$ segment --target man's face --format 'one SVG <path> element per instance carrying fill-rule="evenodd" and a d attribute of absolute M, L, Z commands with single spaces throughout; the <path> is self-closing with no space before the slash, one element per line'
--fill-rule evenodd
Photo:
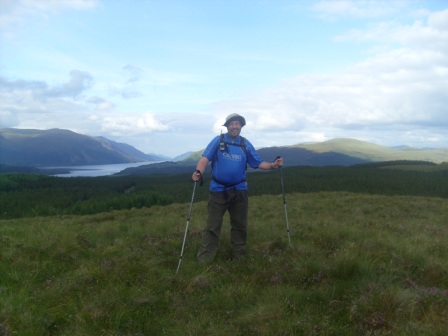
<path fill-rule="evenodd" d="M 228 124 L 227 128 L 229 136 L 233 139 L 235 139 L 239 136 L 242 127 L 240 121 L 233 121 Z"/>

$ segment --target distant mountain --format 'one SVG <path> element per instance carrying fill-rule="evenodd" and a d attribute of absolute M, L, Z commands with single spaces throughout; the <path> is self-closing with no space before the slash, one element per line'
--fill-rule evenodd
<path fill-rule="evenodd" d="M 268 161 L 274 161 L 277 156 L 282 156 L 286 164 L 292 166 L 326 166 L 331 165 L 348 166 L 356 164 L 366 163 L 371 162 L 368 160 L 351 156 L 342 153 L 334 152 L 317 152 L 303 148 L 287 147 L 273 147 L 269 148 L 263 148 L 258 150 L 258 152 L 262 158 Z"/>
<path fill-rule="evenodd" d="M 7 171 L 11 166 L 22 167 L 47 167 L 124 163 L 141 162 L 151 162 L 155 164 L 126 169 L 125 174 L 167 173 L 190 171 L 196 164 L 203 151 L 189 152 L 177 157 L 171 162 L 167 156 L 152 154 L 146 154 L 127 144 L 115 142 L 103 137 L 92 137 L 61 129 L 40 130 L 0 128 L 0 171 Z M 434 149 L 422 149 L 405 146 L 390 148 L 354 139 L 339 138 L 319 143 L 309 143 L 290 146 L 262 148 L 257 151 L 265 161 L 272 161 L 279 155 L 283 157 L 287 166 L 305 165 L 310 166 L 318 166 L 337 165 L 346 166 L 365 163 L 402 160 L 431 162 L 435 163 L 448 162 L 448 148 Z M 156 161 L 163 162 L 157 165 Z"/>
<path fill-rule="evenodd" d="M 346 138 L 338 138 L 318 143 L 310 144 L 299 144 L 291 147 L 305 149 L 313 151 L 315 153 L 338 153 L 346 155 L 350 157 L 365 160 L 371 162 L 375 162 L 401 160 L 411 160 L 425 161 L 437 163 L 446 162 L 448 161 L 448 148 L 429 149 L 427 148 L 416 148 L 407 146 L 393 147 L 386 147 L 359 140 Z"/>
<path fill-rule="evenodd" d="M 335 165 L 348 166 L 356 164 L 367 163 L 372 161 L 336 152 L 317 152 L 308 149 L 289 146 L 285 146 L 283 147 L 271 147 L 258 149 L 257 151 L 264 160 L 269 161 L 274 161 L 277 156 L 283 157 L 286 164 L 292 166 L 300 165 L 307 166 L 318 166 Z M 184 159 L 183 162 L 190 162 L 196 164 L 201 156 L 203 151 L 198 151 L 191 154 Z"/>
<path fill-rule="evenodd" d="M 152 159 L 148 161 L 167 161 L 172 160 L 172 158 L 168 156 L 161 154 L 151 153 L 147 153 L 146 156 Z"/>
<path fill-rule="evenodd" d="M 185 153 L 181 155 L 177 156 L 172 160 L 176 162 L 178 161 L 182 161 L 187 159 L 191 157 L 191 154 L 192 156 L 194 152 L 190 152 L 192 151 Z"/>
<path fill-rule="evenodd" d="M 305 165 L 314 166 L 337 165 L 347 166 L 355 164 L 374 162 L 393 161 L 397 160 L 424 161 L 439 163 L 448 161 L 448 148 L 434 149 L 422 149 L 406 146 L 402 146 L 393 148 L 382 146 L 359 140 L 346 138 L 339 138 L 317 143 L 298 144 L 293 146 L 273 147 L 257 149 L 262 158 L 268 161 L 272 161 L 279 155 L 283 157 L 287 165 Z M 203 151 L 196 151 L 183 160 L 196 162 L 200 157 Z"/>
<path fill-rule="evenodd" d="M 143 165 L 137 167 L 127 168 L 113 175 L 138 175 L 161 174 L 177 174 L 191 172 L 196 168 L 196 164 L 191 161 L 180 161 L 176 162 L 172 161 L 165 161 L 165 162 Z"/>
<path fill-rule="evenodd" d="M 389 148 L 354 139 L 346 139 L 340 138 L 318 143 L 312 143 L 300 144 L 292 146 L 261 148 L 256 150 L 265 161 L 272 161 L 278 156 L 282 156 L 285 162 L 285 166 L 327 166 L 331 165 L 346 166 L 379 162 L 404 160 L 405 161 L 423 161 L 437 163 L 448 162 L 448 148 L 436 149 L 421 149 L 410 147 Z M 203 150 L 184 154 L 178 158 L 184 158 L 175 162 L 166 162 L 148 165 L 144 165 L 134 168 L 129 168 L 117 174 L 119 175 L 134 174 L 138 175 L 163 173 L 165 174 L 191 172 L 195 169 L 197 162 L 202 154 Z"/>
<path fill-rule="evenodd" d="M 115 142 L 103 137 L 93 137 L 76 133 L 68 130 L 60 129 L 41 130 L 4 128 L 0 130 L 0 164 L 11 166 L 30 166 L 34 167 L 53 166 L 65 166 L 88 165 L 140 162 L 147 161 L 161 161 L 165 159 L 154 155 L 148 155 L 127 144 Z"/>

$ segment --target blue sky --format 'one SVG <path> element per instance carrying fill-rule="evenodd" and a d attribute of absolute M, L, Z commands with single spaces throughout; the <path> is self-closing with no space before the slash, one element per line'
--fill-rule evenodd
<path fill-rule="evenodd" d="M 257 147 L 278 146 L 348 137 L 387 146 L 448 147 L 448 2 L 444 0 L 332 0 L 326 1 L 268 0 L 0 0 L 0 127 L 44 129 L 62 128 L 93 136 L 104 136 L 115 141 L 127 143 L 146 153 L 160 153 L 173 157 L 186 152 L 203 149 L 221 130 L 224 119 L 229 113 L 241 113 L 248 121 L 242 133 Z"/>

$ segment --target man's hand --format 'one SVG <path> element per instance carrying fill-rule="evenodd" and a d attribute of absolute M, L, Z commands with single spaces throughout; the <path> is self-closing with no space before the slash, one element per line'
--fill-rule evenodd
<path fill-rule="evenodd" d="M 192 180 L 195 182 L 199 181 L 202 177 L 202 175 L 200 171 L 198 170 L 196 170 L 192 175 Z"/>
<path fill-rule="evenodd" d="M 273 163 L 273 167 L 275 168 L 279 168 L 283 166 L 283 158 L 279 156 L 277 156 L 277 157 Z"/>

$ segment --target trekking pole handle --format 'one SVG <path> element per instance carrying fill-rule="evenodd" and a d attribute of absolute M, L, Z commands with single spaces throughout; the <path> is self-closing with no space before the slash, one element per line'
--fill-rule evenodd
<path fill-rule="evenodd" d="M 203 184 L 203 178 L 202 174 L 200 170 L 195 170 L 194 174 L 195 173 L 197 175 L 199 175 L 199 180 L 193 180 L 194 183 L 195 181 L 195 183 L 199 181 L 201 187 Z"/>
<path fill-rule="evenodd" d="M 274 162 L 279 159 L 281 159 L 281 156 L 277 156 L 274 161 Z M 279 166 L 280 169 L 282 166 Z"/>

